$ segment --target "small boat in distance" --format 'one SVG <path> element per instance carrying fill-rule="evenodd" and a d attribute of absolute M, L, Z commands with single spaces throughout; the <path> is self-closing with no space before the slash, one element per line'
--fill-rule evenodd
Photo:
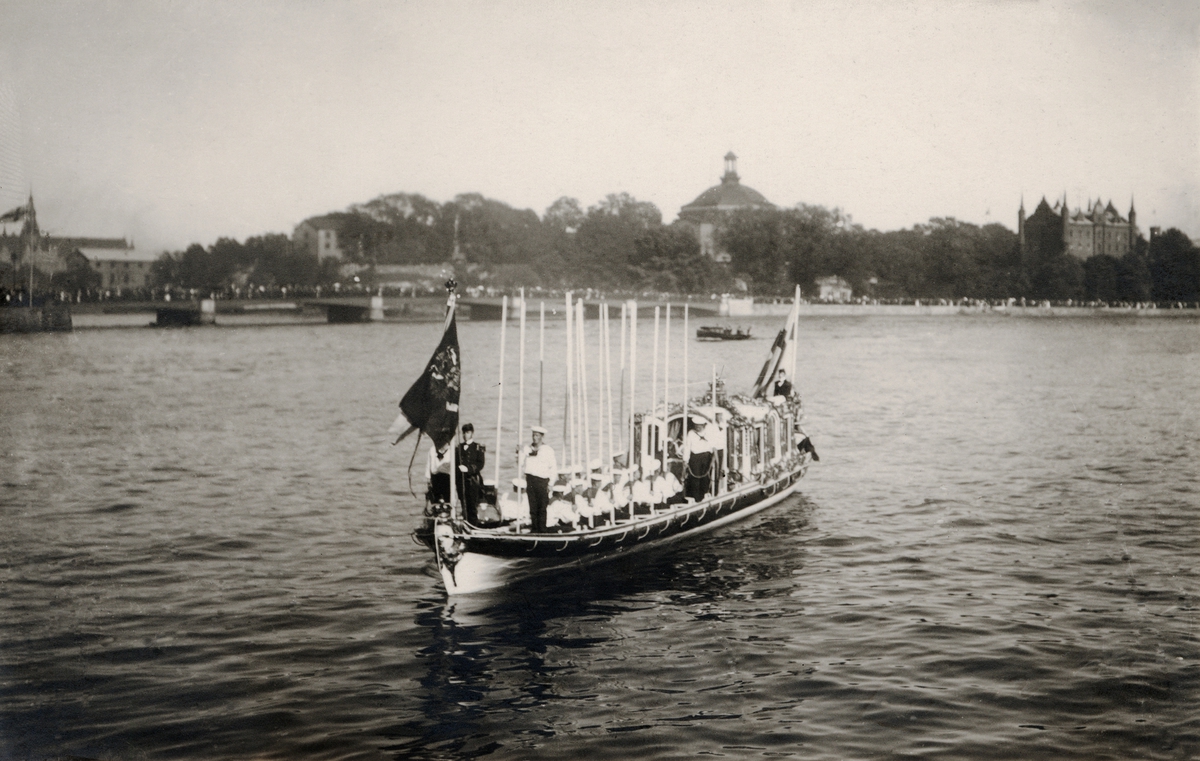
<path fill-rule="evenodd" d="M 735 329 L 728 326 L 703 326 L 697 329 L 697 338 L 701 340 L 746 340 L 751 338 L 751 328 L 739 328 Z"/>
<path fill-rule="evenodd" d="M 562 358 L 567 386 L 567 406 L 562 419 L 561 467 L 550 466 L 547 477 L 526 474 L 519 465 L 510 489 L 498 490 L 500 467 L 475 490 L 463 478 L 444 477 L 439 488 L 431 480 L 422 523 L 411 536 L 430 550 L 447 595 L 478 593 L 533 577 L 610 562 L 682 540 L 744 519 L 784 500 L 794 492 L 818 454 L 802 428 L 803 401 L 786 377 L 795 375 L 798 310 L 796 305 L 776 338 L 752 388 L 745 394 L 729 394 L 713 369 L 700 396 L 689 396 L 685 309 L 683 380 L 672 393 L 669 308 L 663 357 L 658 353 L 659 313 L 655 311 L 654 378 L 648 407 L 636 413 L 637 304 L 622 304 L 620 346 L 629 348 L 627 386 L 625 356 L 620 356 L 620 414 L 615 417 L 608 310 L 602 309 L 596 337 L 590 343 L 585 329 L 583 303 L 566 294 L 567 346 Z M 399 440 L 418 429 L 432 440 L 440 457 L 450 457 L 446 473 L 466 472 L 468 467 L 456 461 L 461 373 L 454 310 L 456 297 L 450 280 L 444 335 L 428 365 L 400 402 L 401 413 L 390 430 Z M 497 453 L 504 450 L 500 444 L 503 404 L 504 324 L 501 320 Z M 537 424 L 532 447 L 524 447 L 522 458 L 535 456 L 547 429 Z M 589 400 L 589 386 L 599 389 Z M 531 515 L 531 501 L 541 506 Z"/>

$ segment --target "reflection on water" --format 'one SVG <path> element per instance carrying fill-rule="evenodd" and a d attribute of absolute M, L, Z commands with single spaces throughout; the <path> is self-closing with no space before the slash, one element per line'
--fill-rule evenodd
<path fill-rule="evenodd" d="M 398 742 L 384 746 L 405 758 L 450 753 L 461 759 L 493 754 L 524 734 L 544 738 L 602 729 L 610 733 L 645 730 L 649 725 L 580 726 L 570 714 L 561 725 L 546 724 L 521 727 L 523 714 L 563 701 L 595 701 L 598 693 L 564 694 L 563 687 L 580 678 L 579 661 L 593 656 L 579 651 L 641 650 L 636 631 L 624 632 L 619 621 L 630 616 L 646 616 L 659 606 L 685 607 L 694 621 L 721 621 L 723 601 L 734 598 L 757 599 L 772 597 L 771 583 L 784 567 L 803 568 L 803 543 L 791 542 L 787 566 L 756 558 L 753 550 L 802 533 L 810 507 L 803 498 L 792 498 L 778 512 L 765 515 L 732 532 L 697 540 L 683 549 L 668 549 L 602 566 L 567 572 L 555 578 L 530 580 L 510 588 L 452 599 L 425 599 L 413 621 L 428 632 L 431 644 L 417 652 L 429 667 L 423 680 L 422 717 L 386 731 L 383 736 Z M 670 730 L 678 725 L 680 717 L 654 721 Z M 699 722 L 707 718 L 701 712 L 690 719 Z"/>

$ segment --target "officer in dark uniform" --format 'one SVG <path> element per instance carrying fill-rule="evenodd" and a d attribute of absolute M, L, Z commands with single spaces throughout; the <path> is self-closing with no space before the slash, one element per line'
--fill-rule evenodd
<path fill-rule="evenodd" d="M 456 484 L 464 506 L 466 520 L 475 525 L 478 521 L 477 510 L 481 497 L 483 483 L 482 472 L 485 463 L 486 447 L 473 440 L 474 428 L 470 422 L 462 426 L 462 443 L 459 444 L 457 452 L 458 470 Z"/>

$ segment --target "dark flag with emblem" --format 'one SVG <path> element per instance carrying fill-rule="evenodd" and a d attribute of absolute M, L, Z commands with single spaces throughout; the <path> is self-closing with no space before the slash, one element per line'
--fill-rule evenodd
<path fill-rule="evenodd" d="M 400 400 L 401 413 L 388 432 L 398 436 L 393 443 L 397 443 L 416 430 L 423 431 L 439 449 L 454 439 L 458 423 L 461 377 L 460 354 L 454 312 L 454 294 L 451 290 L 445 330 L 442 339 L 421 375 Z M 404 430 L 405 421 L 409 427 Z"/>

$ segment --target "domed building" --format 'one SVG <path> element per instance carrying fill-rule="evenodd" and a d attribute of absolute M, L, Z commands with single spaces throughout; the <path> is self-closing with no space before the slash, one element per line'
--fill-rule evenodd
<path fill-rule="evenodd" d="M 679 213 L 679 221 L 693 230 L 700 243 L 701 253 L 721 262 L 729 262 L 730 255 L 720 247 L 717 241 L 717 234 L 723 222 L 731 213 L 743 209 L 772 209 L 776 207 L 756 190 L 741 184 L 736 168 L 737 156 L 731 151 L 724 157 L 725 171 L 720 183 L 703 192 L 692 202 L 682 207 Z"/>

